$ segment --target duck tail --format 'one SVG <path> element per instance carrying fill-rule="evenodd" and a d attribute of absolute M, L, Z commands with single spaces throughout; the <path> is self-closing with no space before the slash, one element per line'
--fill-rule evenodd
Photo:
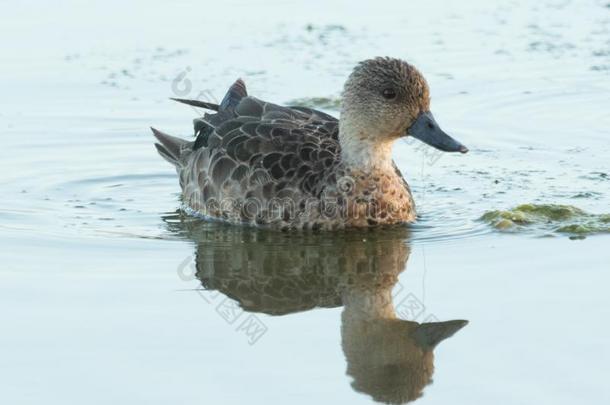
<path fill-rule="evenodd" d="M 180 157 L 183 150 L 183 146 L 187 144 L 188 141 L 166 134 L 156 129 L 151 127 L 153 134 L 160 143 L 155 143 L 155 146 L 160 155 L 166 160 L 178 168 L 180 165 Z"/>
<path fill-rule="evenodd" d="M 215 104 L 210 102 L 193 99 L 171 98 L 170 99 L 178 102 L 196 107 L 202 108 L 219 112 L 224 111 L 230 111 L 234 109 L 244 97 L 247 97 L 247 92 L 245 82 L 239 77 L 230 87 L 224 97 L 220 104 Z"/>
<path fill-rule="evenodd" d="M 181 103 L 193 106 L 215 111 L 219 111 L 220 106 L 217 104 L 202 101 L 193 99 L 171 98 L 170 99 L 178 102 Z"/>

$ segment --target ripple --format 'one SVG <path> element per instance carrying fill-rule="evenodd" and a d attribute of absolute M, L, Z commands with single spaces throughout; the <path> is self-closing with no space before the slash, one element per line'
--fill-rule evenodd
<path fill-rule="evenodd" d="M 70 236 L 83 235 L 107 237 L 119 236 L 144 238 L 159 237 L 163 232 L 159 215 L 163 208 L 175 204 L 177 187 L 175 175 L 152 171 L 147 174 L 134 174 L 103 176 L 93 176 L 75 177 L 63 182 L 44 181 L 43 176 L 37 179 L 45 185 L 27 193 L 27 198 L 20 198 L 13 204 L 19 204 L 23 209 L 6 209 L 0 210 L 3 228 L 53 236 Z"/>
<path fill-rule="evenodd" d="M 413 241 L 431 243 L 455 241 L 484 236 L 492 232 L 490 228 L 479 222 L 470 210 L 464 209 L 456 209 L 455 205 L 453 206 L 438 207 L 422 212 L 418 217 L 417 221 L 409 226 L 413 233 Z"/>

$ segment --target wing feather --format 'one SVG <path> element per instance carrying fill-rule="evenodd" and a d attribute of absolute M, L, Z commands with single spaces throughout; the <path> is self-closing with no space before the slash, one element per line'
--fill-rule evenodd
<path fill-rule="evenodd" d="M 215 112 L 194 120 L 196 140 L 190 144 L 193 152 L 189 157 L 190 161 L 182 168 L 181 181 L 187 201 L 196 194 L 205 201 L 227 197 L 241 201 L 252 197 L 266 199 L 278 198 L 319 197 L 324 187 L 324 179 L 332 178 L 334 165 L 339 165 L 338 120 L 327 114 L 307 107 L 286 107 L 263 101 L 247 95 L 242 81 L 238 80 L 229 90 Z M 256 221 L 246 216 L 243 205 L 229 214 L 207 213 L 213 215 L 236 215 L 244 219 Z M 199 103 L 198 106 L 217 107 L 208 103 Z"/>

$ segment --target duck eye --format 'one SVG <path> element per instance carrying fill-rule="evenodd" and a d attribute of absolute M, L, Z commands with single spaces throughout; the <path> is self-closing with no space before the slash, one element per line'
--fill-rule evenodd
<path fill-rule="evenodd" d="M 396 93 L 394 89 L 391 88 L 387 88 L 383 90 L 382 94 L 384 98 L 389 99 L 393 99 L 396 97 Z"/>

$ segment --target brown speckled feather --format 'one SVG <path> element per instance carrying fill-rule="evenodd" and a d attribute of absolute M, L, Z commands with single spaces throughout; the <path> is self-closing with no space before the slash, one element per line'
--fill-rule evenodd
<path fill-rule="evenodd" d="M 179 175 L 185 204 L 197 213 L 235 223 L 246 223 L 283 229 L 334 229 L 349 226 L 367 226 L 412 220 L 414 215 L 412 199 L 401 176 L 390 176 L 380 173 L 374 186 L 367 181 L 370 174 L 359 173 L 345 166 L 341 160 L 338 136 L 340 122 L 330 115 L 306 107 L 284 107 L 247 96 L 244 83 L 239 79 L 231 88 L 219 106 L 205 103 L 206 108 L 217 109 L 217 112 L 194 120 L 196 140 L 170 148 L 165 145 L 168 136 L 155 130 L 155 134 L 162 144 L 157 147 L 164 158 L 175 164 Z M 386 202 L 390 192 L 397 204 L 391 207 Z M 188 104 L 202 106 L 197 101 L 177 100 Z"/>

